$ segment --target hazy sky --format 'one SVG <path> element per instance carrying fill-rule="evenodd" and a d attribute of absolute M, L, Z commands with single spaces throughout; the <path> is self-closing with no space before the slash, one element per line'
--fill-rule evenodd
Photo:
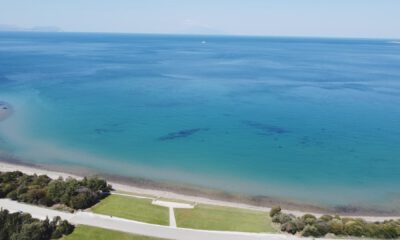
<path fill-rule="evenodd" d="M 0 28 L 9 29 L 16 27 L 27 28 L 47 26 L 58 27 L 64 31 L 97 32 L 169 33 L 220 34 L 259 35 L 321 36 L 350 37 L 379 37 L 400 38 L 400 0 L 197 0 L 64 0 L 0 0 Z"/>

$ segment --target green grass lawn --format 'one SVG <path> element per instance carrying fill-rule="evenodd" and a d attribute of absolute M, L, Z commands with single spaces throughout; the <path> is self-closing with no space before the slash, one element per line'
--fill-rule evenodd
<path fill-rule="evenodd" d="M 233 231 L 252 232 L 276 232 L 276 229 L 274 228 L 268 213 L 242 209 L 199 204 L 193 209 L 175 209 L 175 215 L 178 227 L 211 230 Z"/>
<path fill-rule="evenodd" d="M 169 212 L 167 208 L 153 205 L 151 204 L 151 200 L 147 199 L 142 199 L 131 197 L 115 195 L 111 195 L 92 208 L 91 210 L 96 213 L 129 219 L 143 222 L 156 224 L 163 225 L 169 225 Z"/>
<path fill-rule="evenodd" d="M 113 240 L 111 239 L 120 240 L 160 240 L 162 239 L 141 236 L 128 234 L 121 232 L 115 231 L 99 228 L 91 227 L 83 225 L 78 225 L 72 234 L 62 239 L 65 240 Z"/>

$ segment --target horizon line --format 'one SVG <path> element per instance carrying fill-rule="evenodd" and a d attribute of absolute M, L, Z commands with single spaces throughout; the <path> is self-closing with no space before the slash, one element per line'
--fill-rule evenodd
<path fill-rule="evenodd" d="M 202 37 L 200 36 L 213 37 L 236 37 L 271 38 L 291 38 L 328 39 L 350 39 L 369 40 L 400 40 L 400 37 L 368 37 L 346 36 L 329 36 L 307 35 L 275 35 L 253 34 L 233 34 L 225 33 L 215 34 L 193 33 L 181 33 L 145 32 L 113 32 L 91 31 L 66 31 L 62 30 L 56 31 L 51 31 L 19 30 L 0 30 L 0 33 L 56 33 L 70 33 L 72 34 L 76 33 L 87 34 L 94 34 L 125 35 L 151 35 L 174 36 L 195 36 Z"/>

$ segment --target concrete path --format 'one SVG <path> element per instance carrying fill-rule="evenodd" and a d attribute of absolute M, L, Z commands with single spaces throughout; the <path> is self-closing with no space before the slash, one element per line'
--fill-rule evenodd
<path fill-rule="evenodd" d="M 169 223 L 170 227 L 174 227 L 175 228 L 177 227 L 176 220 L 174 212 L 175 207 L 176 208 L 193 209 L 194 207 L 195 206 L 187 203 L 181 203 L 169 201 L 160 200 L 160 199 L 153 197 L 144 196 L 136 195 L 121 193 L 112 193 L 112 195 L 116 195 L 129 197 L 143 199 L 147 199 L 152 200 L 152 204 L 168 208 L 169 210 Z"/>
<path fill-rule="evenodd" d="M 176 228 L 177 227 L 176 220 L 174 212 L 174 208 L 170 207 L 169 210 L 169 219 L 170 227 Z"/>
<path fill-rule="evenodd" d="M 30 213 L 34 218 L 44 219 L 47 217 L 52 218 L 58 215 L 74 224 L 80 224 L 97 227 L 129 233 L 155 237 L 168 239 L 185 240 L 277 240 L 302 239 L 302 238 L 281 234 L 265 234 L 233 232 L 199 230 L 179 228 L 144 223 L 120 218 L 107 216 L 88 212 L 67 213 L 36 206 L 20 203 L 6 199 L 0 199 L 0 208 L 7 209 L 11 212 L 23 212 Z"/>
<path fill-rule="evenodd" d="M 170 227 L 174 227 L 175 228 L 177 227 L 176 220 L 175 216 L 174 211 L 175 208 L 192 209 L 194 208 L 194 206 L 190 204 L 184 203 L 171 202 L 167 201 L 158 200 L 154 200 L 153 199 L 152 204 L 169 208 L 169 219 Z"/>

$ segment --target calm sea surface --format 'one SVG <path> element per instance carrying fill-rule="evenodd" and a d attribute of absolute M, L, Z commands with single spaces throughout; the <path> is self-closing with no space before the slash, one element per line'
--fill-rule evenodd
<path fill-rule="evenodd" d="M 240 193 L 264 195 L 332 206 L 349 205 L 372 207 L 384 210 L 400 210 L 400 45 L 396 41 L 380 40 L 275 38 L 83 34 L 62 33 L 0 33 L 0 100 L 13 106 L 14 114 L 0 123 L 0 153 L 4 156 L 11 156 L 27 162 L 72 167 L 82 167 L 123 176 L 136 176 L 165 181 L 192 184 Z"/>

